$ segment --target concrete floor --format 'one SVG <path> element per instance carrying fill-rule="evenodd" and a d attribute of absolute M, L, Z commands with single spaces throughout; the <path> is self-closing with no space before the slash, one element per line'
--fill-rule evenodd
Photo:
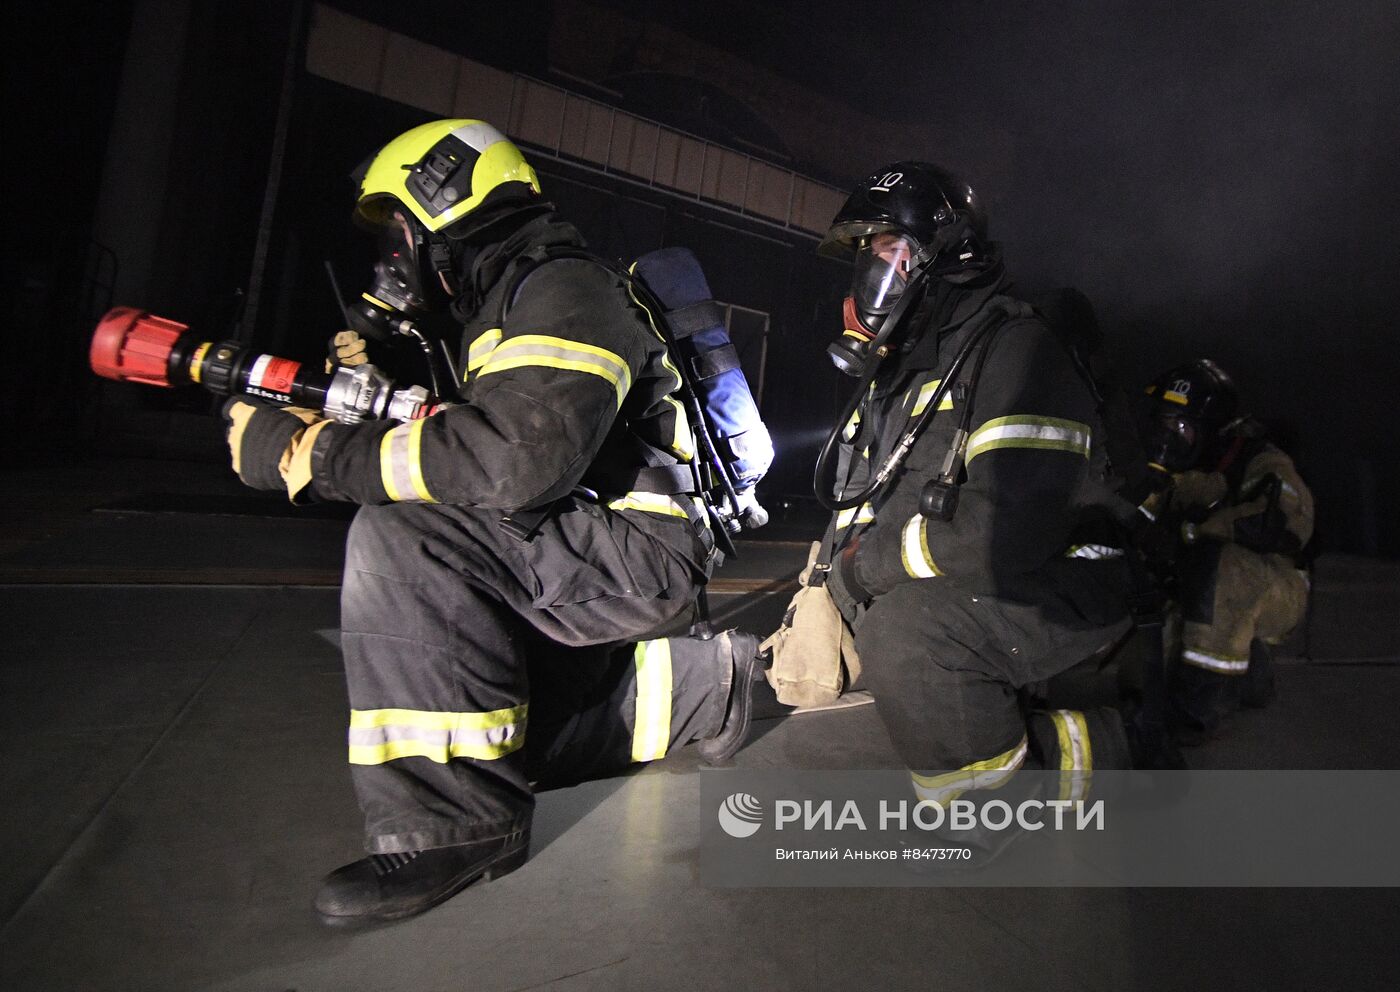
<path fill-rule="evenodd" d="M 699 764 L 686 750 L 633 774 L 541 795 L 531 860 L 523 869 L 404 924 L 354 935 L 324 931 L 308 905 L 323 872 L 359 855 L 359 823 L 343 759 L 344 705 L 334 578 L 343 519 L 291 520 L 250 515 L 217 473 L 105 465 L 78 469 L 60 499 L 35 499 L 0 547 L 0 604 L 6 623 L 0 682 L 1 795 L 0 990 L 349 990 L 737 988 L 1393 989 L 1400 897 L 1393 890 L 711 889 L 697 879 Z M 1227 738 L 1192 754 L 1198 767 L 1400 768 L 1393 701 L 1400 697 L 1400 665 L 1343 663 L 1333 660 L 1281 665 L 1282 699 L 1269 711 L 1240 716 Z M 871 706 L 789 715 L 770 701 L 738 765 L 755 768 L 862 768 L 898 765 Z M 754 547 L 722 574 L 732 591 L 715 596 L 715 614 L 756 630 L 772 625 L 788 596 L 761 589 L 790 575 L 803 556 L 797 542 Z M 140 488 L 190 498 L 185 514 L 128 512 Z M 1365 574 L 1372 594 L 1384 596 L 1390 572 Z M 89 512 L 128 499 L 126 511 Z"/>

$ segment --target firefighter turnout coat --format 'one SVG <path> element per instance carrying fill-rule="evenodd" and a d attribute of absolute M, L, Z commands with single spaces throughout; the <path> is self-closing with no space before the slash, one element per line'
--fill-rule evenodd
<path fill-rule="evenodd" d="M 712 541 L 700 503 L 685 484 L 692 432 L 676 395 L 680 382 L 664 344 L 631 301 L 621 277 L 589 259 L 539 260 L 544 247 L 582 244 L 574 228 L 545 214 L 480 252 L 453 310 L 463 327 L 458 400 L 425 419 L 404 423 L 331 424 L 317 437 L 311 458 L 317 493 L 364 504 L 351 527 L 342 597 L 342 642 L 350 700 L 349 757 L 371 852 L 401 852 L 508 836 L 529 826 L 533 782 L 596 774 L 662 756 L 670 747 L 714 735 L 722 724 L 732 667 L 727 640 L 659 639 L 659 631 L 682 621 L 710 570 Z"/>
<path fill-rule="evenodd" d="M 833 565 L 832 594 L 852 621 L 858 651 L 879 711 L 923 798 L 941 800 L 966 788 L 993 785 L 1029 760 L 1053 768 L 1085 768 L 1096 750 L 1100 767 L 1121 767 L 1126 757 L 1121 725 L 1114 717 L 1062 709 L 1027 721 L 1017 690 L 1061 672 L 1127 633 L 1126 578 L 1120 551 L 1092 541 L 1112 500 L 1095 399 L 1060 339 L 1027 305 L 1004 295 L 1004 282 L 958 291 L 940 316 L 914 315 L 930 322 L 909 352 L 889 361 L 845 431 L 838 476 L 842 494 L 856 494 L 935 394 L 961 346 L 983 326 L 996 325 L 975 391 L 955 382 L 897 474 L 870 502 L 835 516 L 843 548 Z M 958 507 L 951 521 L 920 514 L 920 495 L 941 470 L 967 403 L 973 409 Z M 977 360 L 974 353 L 958 377 L 964 379 Z"/>

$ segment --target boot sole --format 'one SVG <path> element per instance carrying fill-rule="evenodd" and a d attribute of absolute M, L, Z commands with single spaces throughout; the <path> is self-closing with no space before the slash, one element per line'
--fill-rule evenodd
<path fill-rule="evenodd" d="M 529 839 L 515 847 L 504 849 L 497 858 L 483 866 L 476 866 L 446 885 L 442 891 L 434 894 L 426 903 L 390 912 L 357 916 L 331 916 L 316 910 L 317 916 L 324 925 L 333 929 L 346 930 L 357 930 L 395 922 L 421 914 L 436 907 L 479 881 L 492 881 L 515 871 L 527 862 L 529 855 Z"/>

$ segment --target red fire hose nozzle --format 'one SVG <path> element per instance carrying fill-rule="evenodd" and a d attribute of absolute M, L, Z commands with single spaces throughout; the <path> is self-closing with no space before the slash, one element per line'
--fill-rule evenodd
<path fill-rule="evenodd" d="M 136 382 L 165 387 L 171 386 L 168 365 L 170 356 L 180 336 L 189 328 L 185 325 L 132 307 L 118 307 L 109 311 L 100 321 L 93 335 L 89 356 L 90 364 L 94 372 L 109 379 Z"/>

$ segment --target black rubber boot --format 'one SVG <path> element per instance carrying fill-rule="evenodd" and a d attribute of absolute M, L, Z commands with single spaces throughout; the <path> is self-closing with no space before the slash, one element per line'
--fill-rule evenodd
<path fill-rule="evenodd" d="M 1278 695 L 1272 651 L 1269 646 L 1256 639 L 1251 645 L 1249 666 L 1241 681 L 1239 696 L 1240 705 L 1245 708 L 1262 709 L 1274 702 Z"/>
<path fill-rule="evenodd" d="M 504 837 L 475 843 L 413 852 L 373 855 L 344 866 L 327 876 L 315 898 L 314 907 L 324 924 L 335 927 L 351 927 L 404 919 L 431 909 L 480 879 L 492 880 L 523 866 L 528 856 L 529 830 L 522 830 Z"/>
<path fill-rule="evenodd" d="M 762 670 L 759 660 L 759 640 L 756 636 L 731 629 L 717 636 L 728 640 L 732 662 L 730 676 L 728 704 L 724 721 L 717 735 L 698 744 L 700 756 L 706 763 L 712 765 L 727 762 L 741 749 L 748 737 L 752 714 L 752 692 L 754 682 L 762 677 Z"/>
<path fill-rule="evenodd" d="M 1239 707 L 1243 676 L 1221 674 L 1181 663 L 1174 675 L 1171 686 L 1171 709 L 1169 721 L 1173 738 L 1181 747 L 1197 747 L 1216 739 L 1224 733 L 1228 719 Z"/>

